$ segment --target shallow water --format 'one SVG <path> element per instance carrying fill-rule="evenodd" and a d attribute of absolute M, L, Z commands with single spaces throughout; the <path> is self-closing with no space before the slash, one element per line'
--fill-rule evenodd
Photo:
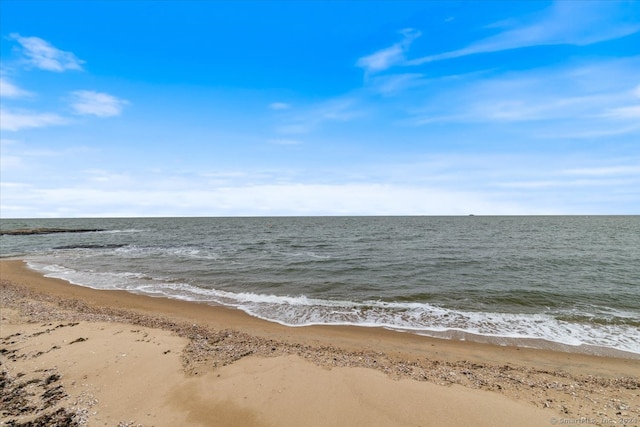
<path fill-rule="evenodd" d="M 640 354 L 640 216 L 471 217 L 302 217 L 252 218 L 172 218 L 1 220 L 2 229 L 36 227 L 102 228 L 103 232 L 1 237 L 1 256 L 26 258 L 32 268 L 74 283 L 101 289 L 122 289 L 140 293 L 233 306 L 255 316 L 293 326 L 316 324 L 345 324 L 386 327 L 430 335 L 537 346 L 542 342 L 620 350 Z"/>

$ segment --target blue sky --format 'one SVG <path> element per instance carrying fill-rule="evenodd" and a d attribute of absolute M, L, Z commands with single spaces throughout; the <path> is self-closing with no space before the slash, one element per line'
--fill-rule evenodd
<path fill-rule="evenodd" d="M 312 215 L 614 214 L 640 214 L 640 1 L 337 2 L 108 1 L 2 0 L 0 7 L 1 67 L 1 217 Z"/>

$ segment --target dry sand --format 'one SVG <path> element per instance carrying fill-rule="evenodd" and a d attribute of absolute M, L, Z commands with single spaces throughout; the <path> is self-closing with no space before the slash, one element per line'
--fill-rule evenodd
<path fill-rule="evenodd" d="M 43 277 L 25 267 L 21 261 L 0 261 L 0 307 L 0 425 L 177 426 L 541 426 L 557 424 L 638 425 L 640 412 L 640 362 L 635 360 L 433 339 L 372 328 L 338 327 L 291 328 L 258 320 L 233 309 L 130 294 L 125 292 L 94 290 Z"/>

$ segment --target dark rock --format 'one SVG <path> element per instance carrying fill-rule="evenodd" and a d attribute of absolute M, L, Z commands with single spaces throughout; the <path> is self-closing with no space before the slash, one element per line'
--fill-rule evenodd
<path fill-rule="evenodd" d="M 103 229 L 73 229 L 51 228 L 26 228 L 24 229 L 4 230 L 0 230 L 0 235 L 37 235 L 42 234 L 65 233 L 78 233 L 91 232 L 106 231 Z"/>

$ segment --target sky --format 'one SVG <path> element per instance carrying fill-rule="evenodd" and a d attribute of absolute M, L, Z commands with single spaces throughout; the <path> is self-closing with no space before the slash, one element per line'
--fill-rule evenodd
<path fill-rule="evenodd" d="M 67 217 L 351 215 L 475 215 L 640 214 L 640 1 L 409 1 L 114 1 L 0 0 L 0 147 L 1 173 L 0 216 L 4 218 Z"/>

